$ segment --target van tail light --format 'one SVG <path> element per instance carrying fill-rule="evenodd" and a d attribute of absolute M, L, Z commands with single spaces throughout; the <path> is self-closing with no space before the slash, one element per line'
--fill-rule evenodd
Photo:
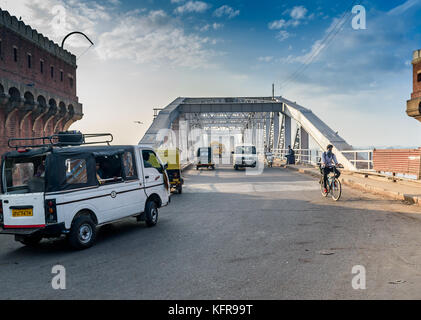
<path fill-rule="evenodd" d="M 3 207 L 2 200 L 0 200 L 0 223 L 3 223 L 4 220 L 3 215 Z"/>
<path fill-rule="evenodd" d="M 56 223 L 57 221 L 57 215 L 56 200 L 54 199 L 50 199 L 45 201 L 45 213 L 46 223 Z"/>

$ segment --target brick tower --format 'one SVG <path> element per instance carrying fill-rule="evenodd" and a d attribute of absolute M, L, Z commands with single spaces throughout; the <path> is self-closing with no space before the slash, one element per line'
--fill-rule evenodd
<path fill-rule="evenodd" d="M 421 49 L 414 51 L 412 63 L 413 67 L 413 91 L 411 95 L 411 100 L 407 100 L 407 108 L 406 113 L 407 111 L 408 116 L 413 117 L 419 121 L 421 121 Z"/>
<path fill-rule="evenodd" d="M 49 135 L 69 128 L 71 124 L 82 118 L 82 106 L 78 101 L 76 93 L 76 57 L 18 19 L 7 12 L 0 9 L 0 154 L 10 150 L 7 146 L 7 139 L 17 137 L 35 137 Z"/>

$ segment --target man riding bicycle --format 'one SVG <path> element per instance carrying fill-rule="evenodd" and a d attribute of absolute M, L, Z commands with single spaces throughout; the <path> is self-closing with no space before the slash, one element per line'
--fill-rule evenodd
<path fill-rule="evenodd" d="M 339 170 L 335 167 L 340 165 L 339 164 L 335 155 L 332 151 L 333 149 L 333 145 L 329 144 L 327 147 L 327 151 L 322 153 L 321 162 L 321 167 L 323 171 L 323 175 L 324 179 L 323 178 L 324 186 L 324 193 L 327 193 L 327 177 L 330 172 L 334 172 L 335 176 L 335 178 L 339 178 L 340 174 L 341 174 Z"/>

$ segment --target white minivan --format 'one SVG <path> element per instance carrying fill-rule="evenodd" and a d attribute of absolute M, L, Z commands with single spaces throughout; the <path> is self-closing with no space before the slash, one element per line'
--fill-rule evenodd
<path fill-rule="evenodd" d="M 150 228 L 158 223 L 158 208 L 168 205 L 170 201 L 170 194 L 166 167 L 152 148 L 140 146 L 83 146 L 84 143 L 68 144 L 59 142 L 57 143 L 43 144 L 35 148 L 21 147 L 4 155 L 1 164 L 2 190 L 0 197 L 0 233 L 15 235 L 15 240 L 27 245 L 35 245 L 43 238 L 59 237 L 64 234 L 75 249 L 83 249 L 92 246 L 95 240 L 97 227 L 128 217 L 136 217 L 138 221 L 145 221 Z M 66 141 L 71 133 L 61 133 L 61 140 Z"/>
<path fill-rule="evenodd" d="M 256 167 L 258 158 L 257 155 L 256 148 L 254 145 L 250 145 L 242 144 L 244 145 L 239 145 L 235 147 L 235 151 L 233 153 L 232 151 L 233 157 L 234 170 L 238 170 L 240 168 L 248 167 L 252 167 L 252 168 Z"/>

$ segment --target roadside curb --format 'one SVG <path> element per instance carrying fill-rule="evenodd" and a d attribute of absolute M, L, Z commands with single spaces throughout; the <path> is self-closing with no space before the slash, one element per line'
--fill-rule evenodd
<path fill-rule="evenodd" d="M 421 198 L 417 195 L 406 194 L 400 192 L 387 190 L 383 188 L 378 187 L 365 183 L 357 182 L 348 177 L 340 177 L 340 181 L 344 184 L 352 188 L 371 193 L 381 195 L 394 200 L 405 201 L 416 205 L 421 206 Z M 281 167 L 292 170 L 302 173 L 310 175 L 314 177 L 319 178 L 319 174 L 313 171 L 315 170 L 283 165 L 285 166 L 281 166 Z"/>
<path fill-rule="evenodd" d="M 319 178 L 319 173 L 315 172 L 314 173 L 314 169 L 309 169 L 292 166 L 284 165 L 281 166 L 281 167 L 292 170 L 297 171 L 301 173 L 307 174 L 317 178 Z"/>
<path fill-rule="evenodd" d="M 395 191 L 386 190 L 386 189 L 374 186 L 364 183 L 357 182 L 351 179 L 343 177 L 341 178 L 341 182 L 353 188 L 369 192 L 373 194 L 378 194 L 390 198 L 394 200 L 404 201 L 421 206 L 421 199 L 416 195 L 412 195 L 399 192 Z"/>

